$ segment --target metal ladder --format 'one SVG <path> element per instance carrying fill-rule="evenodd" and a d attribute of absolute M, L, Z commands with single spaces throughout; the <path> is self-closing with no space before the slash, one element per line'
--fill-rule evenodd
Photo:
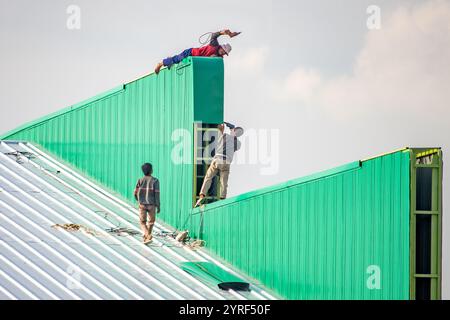
<path fill-rule="evenodd" d="M 193 207 L 199 198 L 199 193 L 205 176 L 209 166 L 211 163 L 213 158 L 213 154 L 211 154 L 210 149 L 214 146 L 219 134 L 219 130 L 217 128 L 217 124 L 207 124 L 199 122 L 194 122 L 194 154 L 193 191 Z M 206 196 L 204 203 L 211 203 L 219 200 L 219 178 L 217 175 L 214 179 L 208 194 Z"/>

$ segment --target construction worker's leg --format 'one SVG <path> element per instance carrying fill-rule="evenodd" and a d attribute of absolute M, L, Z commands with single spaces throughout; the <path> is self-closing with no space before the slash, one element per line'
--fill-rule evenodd
<path fill-rule="evenodd" d="M 163 65 L 169 67 L 174 64 L 178 64 L 179 63 L 185 58 L 191 56 L 192 52 L 192 49 L 186 49 L 181 53 L 172 57 L 169 57 L 163 60 Z"/>
<path fill-rule="evenodd" d="M 141 229 L 143 233 L 143 237 L 146 238 L 148 235 L 148 230 L 146 222 L 147 222 L 147 210 L 145 205 L 140 204 L 139 207 L 139 213 L 140 223 Z"/>
<path fill-rule="evenodd" d="M 226 164 L 219 164 L 220 178 L 220 197 L 221 199 L 225 199 L 227 194 L 228 181 L 230 170 L 230 164 L 228 164 L 224 163 Z"/>
<path fill-rule="evenodd" d="M 206 175 L 204 179 L 200 193 L 200 196 L 205 196 L 207 195 L 211 185 L 212 181 L 214 177 L 217 173 L 218 171 L 217 164 L 216 160 L 213 160 L 208 169 Z"/>
<path fill-rule="evenodd" d="M 165 59 L 161 62 L 156 65 L 155 69 L 155 73 L 158 74 L 160 70 L 163 66 L 171 67 L 174 64 L 176 64 L 180 62 L 185 58 L 192 55 L 192 48 L 184 50 L 182 53 Z"/>
<path fill-rule="evenodd" d="M 156 217 L 156 207 L 153 205 L 149 206 L 148 207 L 148 226 L 147 224 L 148 232 L 148 239 L 150 240 L 152 237 L 152 230 L 155 223 Z"/>

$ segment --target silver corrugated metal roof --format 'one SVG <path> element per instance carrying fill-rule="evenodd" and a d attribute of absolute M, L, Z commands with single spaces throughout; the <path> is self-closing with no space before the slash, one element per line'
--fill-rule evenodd
<path fill-rule="evenodd" d="M 158 235 L 150 245 L 142 244 L 136 209 L 31 144 L 19 142 L 0 142 L 0 299 L 274 299 L 265 289 L 216 258 L 211 257 L 205 249 L 193 250 L 163 235 L 174 230 L 158 222 L 154 230 Z M 182 270 L 179 264 L 188 261 L 210 261 L 251 283 L 251 292 L 224 291 L 215 286 L 201 281 Z M 136 235 L 117 236 L 104 230 L 123 226 L 140 233 Z M 72 232 L 51 226 L 65 223 L 74 223 L 86 227 L 87 231 Z"/>

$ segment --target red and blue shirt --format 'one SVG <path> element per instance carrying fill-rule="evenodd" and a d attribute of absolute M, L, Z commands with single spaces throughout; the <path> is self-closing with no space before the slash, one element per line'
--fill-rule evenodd
<path fill-rule="evenodd" d="M 220 56 L 218 50 L 219 52 L 220 45 L 217 39 L 220 35 L 220 32 L 216 32 L 211 35 L 211 39 L 209 44 L 205 46 L 198 48 L 192 48 L 192 51 L 191 55 L 194 56 L 200 56 L 209 57 L 213 56 L 222 57 Z"/>

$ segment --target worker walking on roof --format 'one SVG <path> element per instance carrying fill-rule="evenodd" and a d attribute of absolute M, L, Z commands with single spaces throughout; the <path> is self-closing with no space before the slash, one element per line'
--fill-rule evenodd
<path fill-rule="evenodd" d="M 146 163 L 142 165 L 142 171 L 145 177 L 138 179 L 134 192 L 134 195 L 139 204 L 139 215 L 141 228 L 143 232 L 143 243 L 149 243 L 152 239 L 152 231 L 156 218 L 156 213 L 160 213 L 160 195 L 159 180 L 152 176 L 153 169 L 151 163 Z M 148 217 L 148 223 L 146 222 Z"/>
<path fill-rule="evenodd" d="M 226 44 L 220 45 L 218 41 L 218 37 L 222 35 L 227 35 L 232 38 L 240 34 L 240 32 L 232 32 L 228 29 L 226 29 L 221 31 L 212 33 L 209 44 L 205 46 L 198 48 L 190 48 L 185 50 L 181 53 L 175 56 L 169 57 L 158 63 L 155 69 L 155 73 L 158 74 L 160 70 L 163 66 L 169 67 L 180 62 L 185 58 L 191 56 L 218 57 L 222 57 L 229 54 L 231 52 L 232 48 L 230 44 Z"/>
<path fill-rule="evenodd" d="M 238 139 L 244 132 L 241 127 L 237 127 L 230 123 L 224 122 L 225 123 L 218 126 L 219 132 L 220 132 L 214 156 L 205 176 L 196 206 L 200 205 L 202 203 L 209 191 L 213 179 L 219 172 L 220 180 L 220 199 L 225 199 L 227 194 L 228 180 L 230 171 L 230 167 L 234 154 L 240 147 L 240 143 Z M 230 134 L 224 132 L 225 130 L 225 124 L 230 130 Z"/>

